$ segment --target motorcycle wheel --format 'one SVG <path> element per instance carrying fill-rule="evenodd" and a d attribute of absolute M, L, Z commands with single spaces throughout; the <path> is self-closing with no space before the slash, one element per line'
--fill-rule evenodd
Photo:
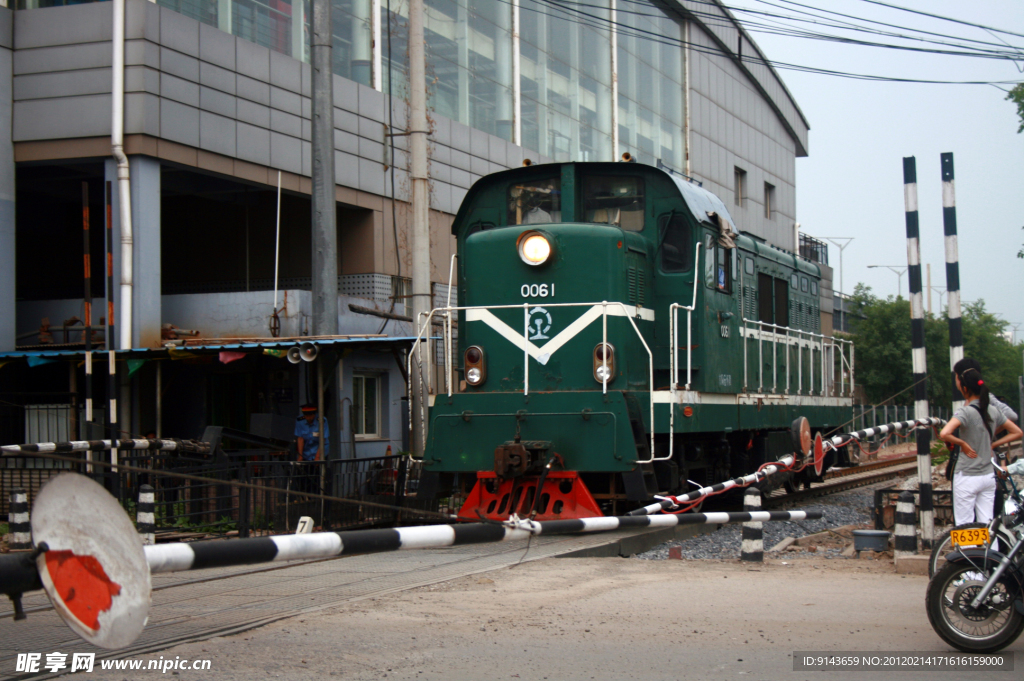
<path fill-rule="evenodd" d="M 929 583 L 926 596 L 926 608 L 930 623 L 940 638 L 953 647 L 968 653 L 991 653 L 1002 649 L 1017 639 L 1024 627 L 1024 616 L 1018 613 L 1012 602 L 1018 597 L 1009 581 L 1002 579 L 998 582 L 984 603 L 976 610 L 970 607 L 969 602 L 981 588 L 991 570 L 987 568 L 981 571 L 968 563 L 947 563 L 936 572 Z"/>
<path fill-rule="evenodd" d="M 969 523 L 947 529 L 937 538 L 932 550 L 929 562 L 929 578 L 933 577 L 935 573 L 941 566 L 945 564 L 945 556 L 953 551 L 950 534 L 952 529 L 977 529 L 986 528 L 987 525 L 980 523 Z"/>

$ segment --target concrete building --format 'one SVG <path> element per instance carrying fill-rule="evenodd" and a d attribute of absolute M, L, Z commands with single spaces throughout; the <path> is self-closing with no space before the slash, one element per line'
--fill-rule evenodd
<path fill-rule="evenodd" d="M 313 380 L 285 361 L 267 354 L 188 368 L 161 349 L 163 325 L 199 331 L 204 339 L 269 337 L 274 309 L 276 187 L 282 185 L 278 311 L 281 338 L 307 335 L 311 305 L 309 4 L 287 0 L 126 0 L 125 150 L 130 158 L 134 270 L 131 348 L 117 348 L 149 366 L 119 367 L 123 431 L 189 437 L 208 422 L 245 429 L 247 415 L 257 410 L 293 416 Z M 727 10 L 718 3 L 690 0 L 566 10 L 534 0 L 427 0 L 426 32 L 431 134 L 431 264 L 436 296 L 443 299 L 454 245 L 449 227 L 466 191 L 480 176 L 531 161 L 612 160 L 622 153 L 687 174 L 724 199 L 740 228 L 795 253 L 795 159 L 808 154 L 808 124 L 778 74 Z M 112 2 L 61 5 L 64 0 L 18 0 L 17 10 L 0 9 L 0 131 L 0 178 L 0 352 L 38 344 L 44 318 L 54 327 L 83 314 L 82 183 L 90 198 L 92 263 L 104 262 L 104 193 L 111 182 L 113 235 L 120 233 L 115 162 L 111 156 Z M 408 214 L 406 3 L 371 0 L 334 0 L 334 125 L 341 333 L 414 336 L 410 323 L 352 312 L 350 305 L 405 316 L 409 277 Z M 404 348 L 370 339 L 348 352 L 328 379 L 334 455 L 369 455 L 403 447 L 404 383 L 399 366 Z M 0 393 L 30 392 L 26 380 L 80 402 L 82 333 L 72 334 L 61 368 L 23 366 L 24 353 L 0 356 Z M 94 324 L 105 313 L 103 276 L 93 267 Z M 115 276 L 120 270 L 120 247 L 113 249 Z M 122 309 L 116 280 L 113 309 Z"/>

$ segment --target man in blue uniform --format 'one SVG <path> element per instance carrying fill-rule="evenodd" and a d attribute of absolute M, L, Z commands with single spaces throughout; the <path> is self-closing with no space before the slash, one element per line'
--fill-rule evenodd
<path fill-rule="evenodd" d="M 297 420 L 294 433 L 297 439 L 298 462 L 310 462 L 320 460 L 321 456 L 318 415 L 316 405 L 306 404 L 301 407 L 302 416 Z M 329 451 L 329 426 L 326 418 L 323 422 L 324 430 L 324 449 Z"/>

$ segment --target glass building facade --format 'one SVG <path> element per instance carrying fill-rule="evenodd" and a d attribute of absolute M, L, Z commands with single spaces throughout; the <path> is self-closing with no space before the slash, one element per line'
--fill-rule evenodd
<path fill-rule="evenodd" d="M 430 111 L 559 161 L 613 160 L 626 151 L 644 163 L 663 163 L 676 170 L 685 167 L 683 137 L 684 111 L 683 21 L 642 0 L 608 0 L 569 8 L 540 0 L 425 0 L 425 31 Z M 404 99 L 408 97 L 408 0 L 333 0 L 333 64 L 338 75 Z M 156 0 L 159 5 L 301 61 L 309 62 L 310 0 Z M 75 3 L 79 0 L 17 0 L 18 10 Z M 518 17 L 518 39 L 513 35 Z"/>

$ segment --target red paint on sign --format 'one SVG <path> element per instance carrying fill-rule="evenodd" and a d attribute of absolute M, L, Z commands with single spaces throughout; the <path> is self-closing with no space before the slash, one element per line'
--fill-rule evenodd
<path fill-rule="evenodd" d="M 94 631 L 98 631 L 100 626 L 97 618 L 111 607 L 113 597 L 121 593 L 121 586 L 110 579 L 99 562 L 92 556 L 79 556 L 70 551 L 49 551 L 45 554 L 47 568 L 56 592 L 70 612 L 84 625 Z"/>

